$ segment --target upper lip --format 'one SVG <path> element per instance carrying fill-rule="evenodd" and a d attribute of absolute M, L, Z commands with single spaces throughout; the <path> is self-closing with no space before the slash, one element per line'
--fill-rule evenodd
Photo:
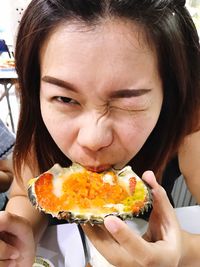
<path fill-rule="evenodd" d="M 111 168 L 112 166 L 108 164 L 104 165 L 96 166 L 84 166 L 87 170 L 95 172 L 102 172 L 107 170 Z"/>

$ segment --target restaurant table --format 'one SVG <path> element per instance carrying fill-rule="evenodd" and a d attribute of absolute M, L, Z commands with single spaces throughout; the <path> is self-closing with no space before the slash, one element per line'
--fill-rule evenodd
<path fill-rule="evenodd" d="M 37 251 L 37 255 L 47 259 L 56 267 L 85 267 L 85 257 L 82 242 L 77 225 L 75 224 L 61 224 L 59 225 L 49 226 L 46 231 L 38 246 Z M 180 208 L 175 209 L 181 228 L 191 233 L 200 234 L 200 205 L 195 205 L 197 206 L 192 206 Z M 102 257 L 91 244 L 87 239 L 87 246 L 91 258 L 92 266 L 95 267 L 105 267 L 112 266 L 103 261 Z M 132 222 L 127 222 L 131 229 L 132 227 L 138 234 L 142 234 L 145 232 L 147 225 L 146 221 L 137 218 Z"/>

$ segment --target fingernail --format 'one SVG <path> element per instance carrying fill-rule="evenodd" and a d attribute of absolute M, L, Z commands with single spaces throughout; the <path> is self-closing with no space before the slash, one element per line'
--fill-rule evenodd
<path fill-rule="evenodd" d="M 106 228 L 109 232 L 114 234 L 115 233 L 119 230 L 119 225 L 117 221 L 116 222 L 115 218 L 107 217 L 104 222 Z"/>

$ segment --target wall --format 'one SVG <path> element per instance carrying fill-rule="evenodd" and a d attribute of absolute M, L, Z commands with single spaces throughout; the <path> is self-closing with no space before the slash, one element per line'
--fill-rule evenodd
<path fill-rule="evenodd" d="M 0 37 L 1 39 L 5 39 L 8 45 L 13 45 L 14 43 L 15 37 L 17 30 L 18 25 L 24 10 L 30 1 L 31 0 L 0 0 Z"/>

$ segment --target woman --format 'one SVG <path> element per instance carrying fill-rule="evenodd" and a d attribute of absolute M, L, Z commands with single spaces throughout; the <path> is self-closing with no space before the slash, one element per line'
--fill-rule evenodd
<path fill-rule="evenodd" d="M 20 230 L 24 226 L 29 235 L 28 237 L 23 236 L 24 244 L 29 244 L 29 248 L 11 243 L 12 247 L 6 250 L 13 258 L 0 256 L 2 262 L 15 260 L 24 266 L 31 266 L 33 259 L 33 235 L 37 243 L 48 222 L 44 215 L 37 213 L 31 206 L 28 200 L 26 190 L 28 179 L 48 169 L 55 163 L 59 163 L 63 166 L 69 166 L 72 162 L 76 162 L 93 171 L 103 171 L 110 167 L 121 168 L 128 163 L 152 187 L 154 208 L 149 219 L 149 227 L 143 239 L 129 230 L 124 222 L 112 217 L 105 218 L 105 228 L 97 228 L 84 227 L 86 234 L 111 264 L 118 266 L 198 266 L 200 258 L 198 244 L 199 237 L 181 231 L 173 210 L 162 187 L 162 176 L 168 162 L 176 156 L 185 137 L 199 129 L 199 104 L 200 100 L 199 79 L 200 70 L 199 41 L 195 27 L 184 5 L 185 1 L 156 0 L 150 1 L 137 0 L 133 1 L 118 0 L 92 1 L 33 0 L 24 14 L 18 34 L 16 46 L 16 65 L 19 78 L 19 90 L 21 101 L 21 110 L 14 157 L 15 167 L 18 183 L 23 180 L 24 187 L 20 187 L 15 180 L 7 210 L 11 213 L 2 215 L 6 222 L 13 216 Z M 199 191 L 195 193 L 192 180 L 187 179 L 196 198 L 200 201 Z M 2 225 L 4 232 L 13 232 L 13 228 L 8 230 Z M 16 230 L 16 235 L 21 243 L 21 237 Z M 22 217 L 15 217 L 13 213 Z M 5 242 L 0 244 L 5 246 Z"/>

